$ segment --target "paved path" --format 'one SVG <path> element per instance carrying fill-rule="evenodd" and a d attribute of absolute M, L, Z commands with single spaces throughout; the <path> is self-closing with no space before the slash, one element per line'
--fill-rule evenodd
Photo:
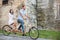
<path fill-rule="evenodd" d="M 0 35 L 0 40 L 33 40 L 29 37 L 23 36 L 25 37 L 21 36 L 12 35 L 8 36 Z M 47 39 L 39 38 L 36 40 L 49 40 L 51 39 Z"/>

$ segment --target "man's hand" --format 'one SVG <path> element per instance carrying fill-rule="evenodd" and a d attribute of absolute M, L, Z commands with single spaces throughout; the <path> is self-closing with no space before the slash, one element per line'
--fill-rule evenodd
<path fill-rule="evenodd" d="M 27 19 L 24 15 L 23 18 L 25 21 Z"/>
<path fill-rule="evenodd" d="M 24 15 L 29 19 L 31 18 L 27 15 L 29 14 Z"/>

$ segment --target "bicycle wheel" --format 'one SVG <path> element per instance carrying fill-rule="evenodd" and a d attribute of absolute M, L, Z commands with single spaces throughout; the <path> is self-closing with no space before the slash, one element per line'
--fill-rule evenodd
<path fill-rule="evenodd" d="M 10 34 L 11 28 L 9 25 L 5 25 L 2 27 L 2 31 L 3 35 L 8 36 Z"/>
<path fill-rule="evenodd" d="M 39 36 L 39 32 L 37 28 L 33 27 L 29 30 L 29 34 L 30 38 L 34 39 L 34 40 L 38 38 Z"/>

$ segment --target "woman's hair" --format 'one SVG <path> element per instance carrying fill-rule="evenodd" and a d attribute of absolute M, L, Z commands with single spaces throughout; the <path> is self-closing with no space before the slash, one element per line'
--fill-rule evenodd
<path fill-rule="evenodd" d="M 11 10 L 10 8 L 9 13 L 13 14 L 14 13 L 12 9 Z"/>

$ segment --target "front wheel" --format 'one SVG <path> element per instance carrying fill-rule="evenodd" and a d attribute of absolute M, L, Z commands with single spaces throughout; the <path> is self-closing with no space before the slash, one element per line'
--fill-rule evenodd
<path fill-rule="evenodd" d="M 33 27 L 29 30 L 29 34 L 30 38 L 34 39 L 35 40 L 39 37 L 39 32 L 37 28 Z"/>
<path fill-rule="evenodd" d="M 11 28 L 9 25 L 5 25 L 2 27 L 2 31 L 3 35 L 8 36 L 10 34 Z"/>

